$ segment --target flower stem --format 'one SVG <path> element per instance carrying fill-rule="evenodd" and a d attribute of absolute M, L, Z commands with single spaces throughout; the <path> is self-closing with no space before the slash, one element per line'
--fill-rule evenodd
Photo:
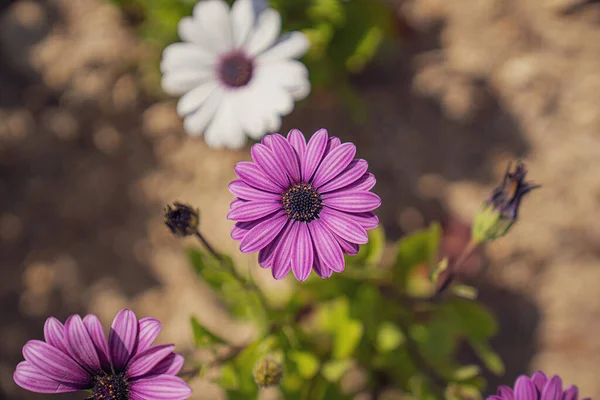
<path fill-rule="evenodd" d="M 218 253 L 216 251 L 208 242 L 204 237 L 199 231 L 196 231 L 195 234 L 207 249 L 214 257 L 220 261 L 223 261 L 223 257 Z"/>
<path fill-rule="evenodd" d="M 471 240 L 467 246 L 463 250 L 461 254 L 454 264 L 445 278 L 442 283 L 431 298 L 433 300 L 439 300 L 440 296 L 448 289 L 456 278 L 459 271 L 462 266 L 480 245 L 480 243 L 473 240 Z"/>

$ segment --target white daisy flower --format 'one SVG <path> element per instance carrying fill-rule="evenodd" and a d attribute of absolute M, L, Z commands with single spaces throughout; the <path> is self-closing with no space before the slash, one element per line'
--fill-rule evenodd
<path fill-rule="evenodd" d="M 305 54 L 309 47 L 309 41 L 303 33 L 292 32 L 280 38 L 281 18 L 276 10 L 263 7 L 258 13 L 258 0 L 237 0 L 231 8 L 222 0 L 203 0 L 194 6 L 193 17 L 185 17 L 180 21 L 178 29 L 180 38 L 185 42 L 170 45 L 164 49 L 161 65 L 163 90 L 170 95 L 183 95 L 177 105 L 177 113 L 184 118 L 184 128 L 190 136 L 204 135 L 206 143 L 211 147 L 241 148 L 246 142 L 248 135 L 255 140 L 279 129 L 282 117 L 293 111 L 294 101 L 304 99 L 311 91 L 306 66 L 296 59 Z"/>

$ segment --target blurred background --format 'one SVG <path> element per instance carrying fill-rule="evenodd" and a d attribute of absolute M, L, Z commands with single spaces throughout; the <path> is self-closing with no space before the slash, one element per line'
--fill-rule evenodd
<path fill-rule="evenodd" d="M 344 141 L 353 141 L 379 181 L 374 190 L 384 201 L 378 212 L 390 240 L 439 220 L 443 223 L 446 252 L 457 255 L 468 240 L 470 217 L 501 178 L 508 161 L 519 158 L 527 162 L 530 179 L 544 187 L 525 199 L 519 223 L 503 238 L 472 259 L 466 276 L 480 291 L 480 299 L 497 314 L 501 331 L 492 343 L 507 364 L 505 377 L 489 377 L 489 387 L 512 383 L 516 375 L 542 369 L 548 374 L 560 374 L 564 382 L 577 384 L 584 396 L 600 398 L 597 370 L 600 360 L 600 191 L 600 2 L 589 0 L 390 0 L 383 12 L 376 0 L 318 1 L 317 11 L 303 15 L 306 1 L 276 1 L 288 29 L 306 29 L 314 45 L 306 60 L 314 85 L 312 94 L 284 119 L 283 132 L 299 127 L 307 136 L 322 126 Z M 175 111 L 176 99 L 164 98 L 158 85 L 158 59 L 163 46 L 177 40 L 175 27 L 180 17 L 189 14 L 194 2 L 183 0 L 128 1 L 78 0 L 0 0 L 0 399 L 45 399 L 18 388 L 11 378 L 25 341 L 43 337 L 43 323 L 49 315 L 63 320 L 71 313 L 96 313 L 107 326 L 120 308 L 132 307 L 140 317 L 152 315 L 164 322 L 160 342 L 172 342 L 184 353 L 193 347 L 188 320 L 191 313 L 235 342 L 244 339 L 246 330 L 227 318 L 190 269 L 182 249 L 191 242 L 172 238 L 162 222 L 162 206 L 174 200 L 189 202 L 201 209 L 201 229 L 216 247 L 231 254 L 272 286 L 282 285 L 257 266 L 255 256 L 241 256 L 229 234 L 232 223 L 225 218 L 232 197 L 227 189 L 236 162 L 249 159 L 249 151 L 210 150 L 201 139 L 188 138 Z M 346 25 L 323 15 L 329 6 L 355 2 L 373 14 L 346 15 Z M 198 399 L 219 398 L 220 389 L 200 380 L 193 383 Z M 352 17 L 367 23 L 357 28 Z M 335 52 L 349 42 L 348 52 Z M 55 397 L 75 400 L 82 395 Z"/>

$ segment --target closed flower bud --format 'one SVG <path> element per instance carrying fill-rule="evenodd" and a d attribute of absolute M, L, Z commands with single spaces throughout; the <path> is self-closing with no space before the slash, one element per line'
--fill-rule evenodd
<path fill-rule="evenodd" d="M 283 369 L 282 364 L 274 359 L 273 357 L 268 356 L 259 360 L 255 365 L 253 370 L 253 374 L 255 382 L 261 387 L 267 387 L 277 385 L 280 381 L 282 377 L 283 373 Z"/>
<path fill-rule="evenodd" d="M 164 208 L 164 221 L 174 235 L 181 237 L 193 235 L 197 233 L 199 222 L 199 211 L 187 205 L 175 202 L 172 207 L 169 205 Z"/>
<path fill-rule="evenodd" d="M 507 169 L 503 181 L 500 186 L 495 189 L 480 211 L 475 215 L 472 230 L 472 236 L 475 243 L 482 243 L 496 239 L 506 234 L 511 227 L 517 220 L 520 203 L 524 195 L 539 186 L 525 181 L 525 177 L 527 172 L 523 163 L 519 162 L 516 166 L 515 170 L 511 172 L 510 164 Z"/>

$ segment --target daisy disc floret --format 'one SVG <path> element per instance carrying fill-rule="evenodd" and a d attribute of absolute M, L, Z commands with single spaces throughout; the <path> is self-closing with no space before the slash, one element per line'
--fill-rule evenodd
<path fill-rule="evenodd" d="M 567 388 L 563 391 L 563 385 L 560 377 L 554 376 L 549 379 L 543 372 L 539 371 L 530 377 L 523 375 L 519 376 L 514 385 L 514 389 L 507 386 L 501 386 L 498 388 L 497 395 L 487 397 L 487 400 L 553 400 L 557 399 L 562 400 L 579 400 L 579 395 L 577 387 L 572 385 Z M 590 400 L 589 398 L 581 400 Z"/>
<path fill-rule="evenodd" d="M 45 322 L 44 331 L 45 341 L 33 340 L 27 342 L 23 348 L 24 361 L 18 364 L 14 376 L 14 381 L 22 388 L 39 393 L 60 393 L 80 391 L 88 391 L 88 400 L 186 400 L 191 394 L 191 389 L 182 379 L 176 376 L 183 366 L 183 356 L 173 352 L 174 345 L 152 345 L 160 332 L 162 325 L 156 318 L 145 318 L 138 320 L 132 310 L 123 309 L 116 316 L 112 324 L 107 341 L 99 320 L 93 313 L 82 318 L 78 315 L 72 315 L 66 321 L 64 325 L 55 318 L 50 318 Z"/>
<path fill-rule="evenodd" d="M 252 162 L 240 162 L 234 167 L 239 179 L 229 184 L 229 189 L 237 198 L 233 200 L 228 218 L 237 222 L 231 232 L 232 239 L 241 241 L 240 250 L 245 253 L 259 252 L 259 264 L 265 268 L 271 268 L 274 279 L 283 279 L 291 270 L 299 281 L 305 281 L 313 269 L 321 278 L 329 278 L 333 272 L 342 272 L 344 268 L 344 254 L 356 255 L 360 245 L 368 242 L 367 230 L 375 228 L 379 222 L 377 217 L 372 211 L 381 205 L 380 197 L 370 191 L 376 182 L 374 175 L 367 172 L 368 164 L 364 159 L 355 159 L 356 147 L 351 143 L 342 143 L 338 137 L 329 137 L 325 128 L 316 132 L 307 143 L 302 133 L 294 128 L 287 137 L 277 134 L 265 136 L 261 143 L 253 145 L 251 149 Z"/>
<path fill-rule="evenodd" d="M 183 18 L 179 24 L 179 35 L 183 42 L 170 45 L 164 50 L 161 65 L 163 90 L 170 95 L 182 96 L 177 105 L 177 113 L 184 118 L 184 128 L 188 134 L 194 136 L 203 134 L 207 144 L 212 147 L 241 148 L 246 142 L 247 136 L 259 140 L 265 133 L 276 131 L 281 123 L 281 116 L 291 113 L 295 101 L 305 98 L 310 93 L 310 84 L 306 67 L 297 58 L 305 54 L 309 47 L 309 41 L 302 32 L 291 32 L 280 38 L 281 18 L 276 10 L 268 8 L 257 10 L 258 2 L 250 0 L 237 0 L 230 9 L 224 0 L 202 0 L 193 8 L 193 16 Z"/>

